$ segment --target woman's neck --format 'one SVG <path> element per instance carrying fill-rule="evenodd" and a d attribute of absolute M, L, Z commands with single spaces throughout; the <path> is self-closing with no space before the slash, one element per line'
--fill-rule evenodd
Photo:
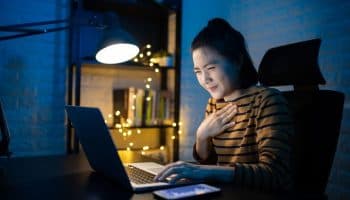
<path fill-rule="evenodd" d="M 236 89 L 230 94 L 224 97 L 224 100 L 225 102 L 234 100 L 241 96 L 247 92 L 248 88 L 246 89 Z"/>

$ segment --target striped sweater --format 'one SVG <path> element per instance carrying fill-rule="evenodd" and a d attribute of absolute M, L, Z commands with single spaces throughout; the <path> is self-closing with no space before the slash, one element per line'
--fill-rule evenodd
<path fill-rule="evenodd" d="M 212 138 L 212 149 L 209 156 L 206 160 L 201 160 L 196 152 L 194 147 L 194 157 L 200 164 L 214 164 L 235 167 L 235 175 L 232 182 L 240 186 L 264 190 L 290 190 L 292 182 L 291 167 L 290 159 L 291 155 L 291 141 L 293 133 L 293 127 L 291 119 L 288 113 L 287 103 L 279 91 L 275 89 L 256 86 L 249 87 L 246 93 L 239 97 L 228 102 L 233 102 L 238 106 L 238 111 L 236 115 L 233 119 L 236 123 L 232 128 Z M 228 104 L 222 100 L 216 100 L 210 97 L 206 110 L 206 116 Z"/>

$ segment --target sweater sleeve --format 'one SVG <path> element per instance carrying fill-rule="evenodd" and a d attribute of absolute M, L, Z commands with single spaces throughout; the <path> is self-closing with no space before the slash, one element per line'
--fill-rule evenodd
<path fill-rule="evenodd" d="M 267 94 L 262 95 L 261 100 L 255 121 L 256 125 L 256 129 L 258 150 L 258 163 L 251 164 L 243 163 L 235 163 L 235 177 L 234 182 L 239 185 L 264 190 L 290 190 L 292 186 L 291 165 L 290 161 L 291 153 L 291 141 L 293 133 L 293 127 L 291 119 L 288 112 L 287 102 L 286 101 L 279 91 L 273 89 Z"/>
<path fill-rule="evenodd" d="M 212 147 L 211 150 L 207 159 L 204 160 L 200 158 L 196 151 L 196 142 L 193 147 L 193 156 L 196 161 L 200 164 L 216 164 L 217 162 L 217 155 L 214 149 Z"/>

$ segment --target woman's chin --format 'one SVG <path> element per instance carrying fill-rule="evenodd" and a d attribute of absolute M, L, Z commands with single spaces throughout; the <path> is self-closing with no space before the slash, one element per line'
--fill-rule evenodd
<path fill-rule="evenodd" d="M 213 93 L 210 93 L 211 97 L 215 99 L 221 99 L 224 97 L 222 95 Z"/>

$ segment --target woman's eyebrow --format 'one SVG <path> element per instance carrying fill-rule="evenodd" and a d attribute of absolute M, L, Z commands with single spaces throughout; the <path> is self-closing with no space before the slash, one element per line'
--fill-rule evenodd
<path fill-rule="evenodd" d="M 198 67 L 194 66 L 194 70 L 200 70 L 201 68 L 205 68 L 209 66 L 210 65 L 217 64 L 220 62 L 216 59 L 215 59 L 213 60 L 212 60 L 207 63 L 201 67 Z"/>

